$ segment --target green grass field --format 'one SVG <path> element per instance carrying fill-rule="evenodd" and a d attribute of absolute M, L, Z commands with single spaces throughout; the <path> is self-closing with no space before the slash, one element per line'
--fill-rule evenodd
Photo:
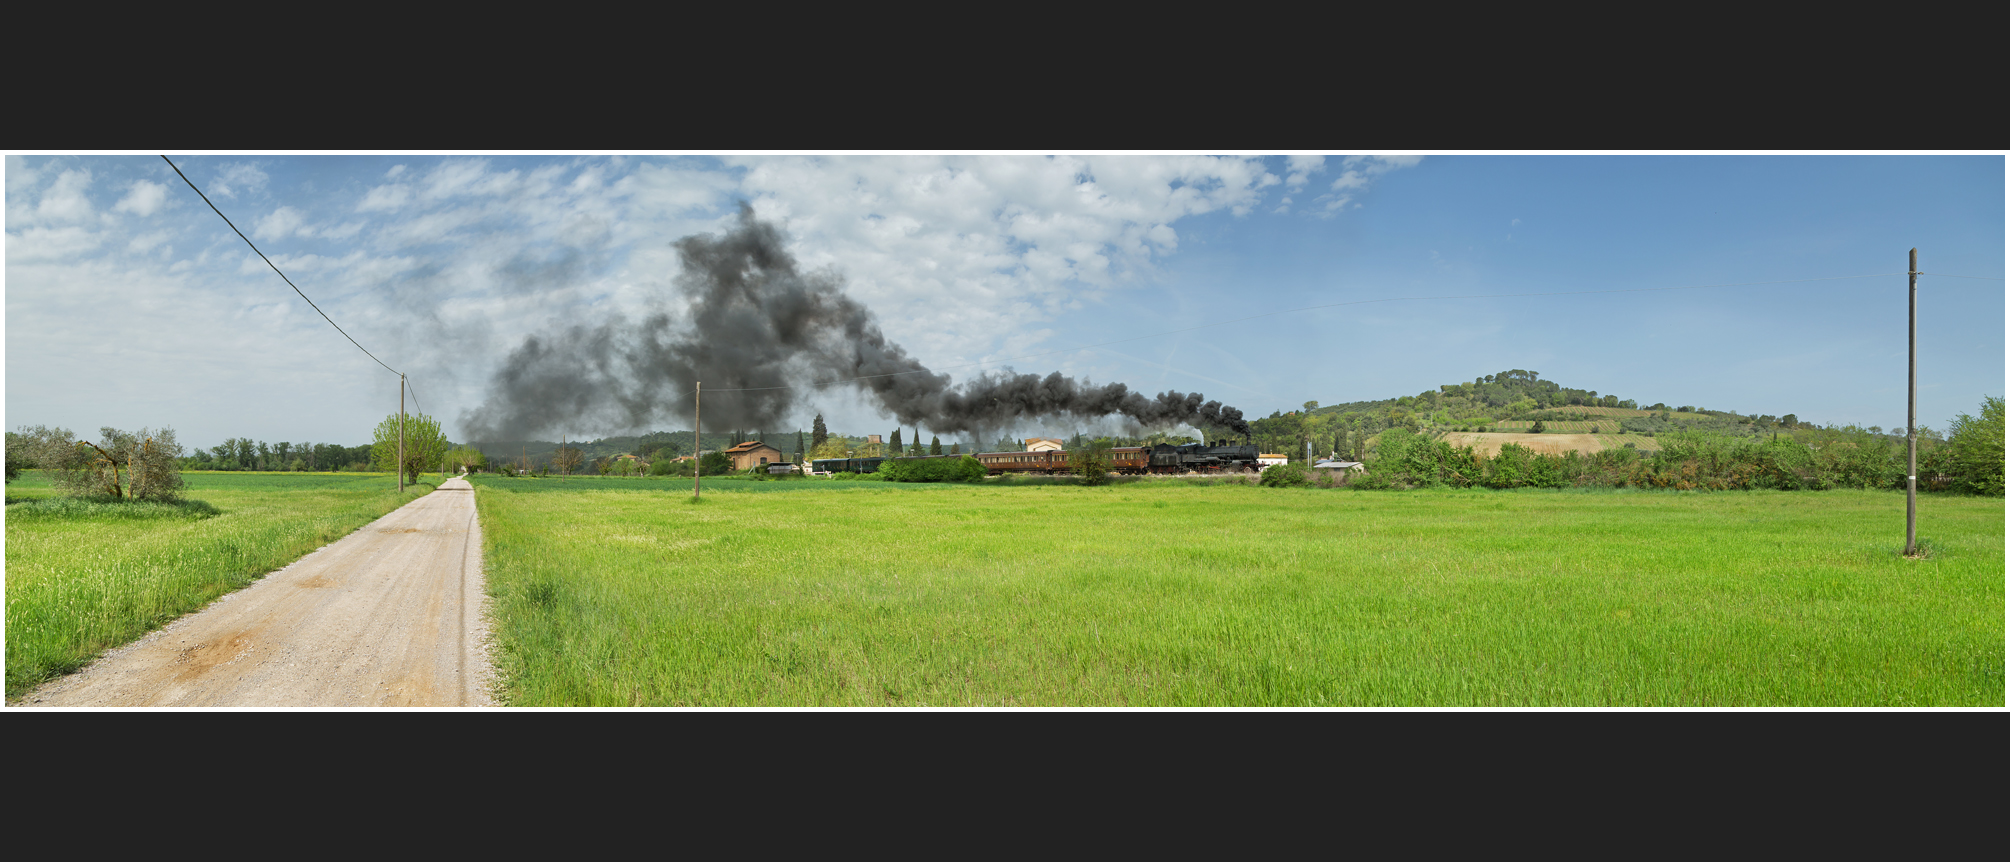
<path fill-rule="evenodd" d="M 106 649 L 127 643 L 366 524 L 417 496 L 411 492 L 399 497 L 392 474 L 242 473 L 185 473 L 188 497 L 201 503 L 173 506 L 138 503 L 92 504 L 57 497 L 45 479 L 34 471 L 8 485 L 6 503 L 6 695 L 12 700 L 46 679 L 76 670 Z"/>
<path fill-rule="evenodd" d="M 509 703 L 521 705 L 1923 706 L 2004 704 L 2004 500 L 1925 496 L 1920 525 L 1933 557 L 1901 560 L 1904 496 L 1880 492 L 1424 491 L 1397 493 L 1273 489 L 1146 480 L 1094 489 L 1057 484 L 905 485 L 872 482 L 708 480 L 705 501 L 689 503 L 689 481 L 479 478 L 477 494 Z"/>

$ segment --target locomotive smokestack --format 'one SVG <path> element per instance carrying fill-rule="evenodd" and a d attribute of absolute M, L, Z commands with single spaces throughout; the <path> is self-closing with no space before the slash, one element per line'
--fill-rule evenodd
<path fill-rule="evenodd" d="M 1080 418 L 1122 416 L 1145 426 L 1212 425 L 1245 435 L 1249 428 L 1240 411 L 1194 393 L 1169 391 L 1150 398 L 1119 383 L 1098 386 L 1054 373 L 1044 376 L 1003 371 L 981 374 L 959 385 L 921 364 L 884 335 L 873 313 L 844 292 L 841 278 L 830 271 L 800 273 L 779 230 L 742 205 L 738 225 L 723 236 L 689 236 L 674 243 L 684 267 L 674 286 L 690 313 L 681 323 L 661 311 L 631 323 L 577 325 L 525 339 L 491 380 L 489 400 L 460 418 L 464 432 L 478 439 L 526 439 L 581 425 L 608 431 L 633 430 L 689 412 L 697 378 L 718 387 L 706 407 L 724 413 L 723 424 L 759 427 L 782 422 L 812 385 L 848 385 L 861 390 L 902 425 L 927 425 L 937 434 L 960 435 L 982 443 L 983 434 L 1034 417 L 1065 415 Z"/>

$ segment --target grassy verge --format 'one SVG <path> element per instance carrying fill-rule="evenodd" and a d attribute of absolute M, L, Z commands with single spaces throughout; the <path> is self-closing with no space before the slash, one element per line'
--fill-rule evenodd
<path fill-rule="evenodd" d="M 703 504 L 667 484 L 482 479 L 477 492 L 509 701 L 517 705 L 2002 705 L 2004 697 L 2004 501 L 1936 496 L 1922 502 L 1921 529 L 1936 553 L 1925 561 L 1902 561 L 1903 496 L 1877 492 L 1448 491 L 1383 494 L 1143 482 L 1110 487 L 709 482 Z"/>
<path fill-rule="evenodd" d="M 177 505 L 97 502 L 56 497 L 45 481 L 33 473 L 8 485 L 6 515 L 6 692 L 10 700 L 52 677 L 74 671 L 106 649 L 126 643 L 365 525 L 433 487 L 426 483 L 400 497 L 391 474 L 238 473 L 186 473 L 190 502 Z"/>

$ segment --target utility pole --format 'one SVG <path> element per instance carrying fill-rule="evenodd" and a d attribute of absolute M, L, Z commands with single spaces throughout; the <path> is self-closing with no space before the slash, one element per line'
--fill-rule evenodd
<path fill-rule="evenodd" d="M 402 494 L 404 490 L 403 475 L 404 458 L 405 374 L 400 374 L 400 401 L 398 457 L 396 468 L 398 479 L 398 490 Z"/>
<path fill-rule="evenodd" d="M 697 380 L 694 391 L 694 501 L 701 498 L 702 450 L 702 382 Z"/>
<path fill-rule="evenodd" d="M 1916 515 L 1917 456 L 1917 433 L 1916 410 L 1917 375 L 1916 353 L 1917 333 L 1917 248 L 1910 250 L 1908 271 L 1909 289 L 1908 431 L 1908 458 L 1906 512 L 1907 517 L 1905 555 L 1909 557 L 1917 554 Z"/>

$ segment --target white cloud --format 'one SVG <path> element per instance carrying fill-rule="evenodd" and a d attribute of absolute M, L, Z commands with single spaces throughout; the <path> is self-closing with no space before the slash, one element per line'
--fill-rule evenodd
<path fill-rule="evenodd" d="M 380 211 L 395 211 L 403 208 L 411 197 L 411 188 L 404 184 L 387 184 L 370 189 L 356 208 L 359 212 Z"/>
<path fill-rule="evenodd" d="M 288 206 L 281 206 L 273 212 L 259 219 L 252 234 L 255 238 L 266 240 L 276 240 L 296 233 L 307 234 L 302 228 L 305 222 L 305 217 L 300 211 Z"/>
<path fill-rule="evenodd" d="M 39 182 L 42 171 L 28 162 L 24 157 L 10 154 L 5 157 L 6 181 L 6 192 L 9 197 L 25 194 Z"/>
<path fill-rule="evenodd" d="M 1095 302 L 1107 291 L 1123 289 L 1154 268 L 1157 257 L 1177 252 L 1179 219 L 1224 210 L 1240 215 L 1261 203 L 1261 189 L 1281 182 L 1254 159 L 1200 157 L 908 157 L 885 158 L 741 158 L 731 163 L 746 170 L 740 188 L 761 216 L 783 222 L 805 267 L 833 266 L 846 275 L 849 291 L 882 313 L 890 335 L 933 364 L 951 364 L 993 357 L 1004 335 L 997 323 L 997 310 L 1019 305 L 1015 327 L 1051 320 L 1073 301 Z"/>
<path fill-rule="evenodd" d="M 407 166 L 403 164 L 398 164 L 387 170 L 383 177 L 388 178 L 394 178 L 406 172 Z"/>
<path fill-rule="evenodd" d="M 102 243 L 102 236 L 81 227 L 70 226 L 53 228 L 37 227 L 29 228 L 18 234 L 10 235 L 7 244 L 7 262 L 10 266 L 21 262 L 70 258 L 95 248 Z"/>
<path fill-rule="evenodd" d="M 351 238 L 361 231 L 365 224 L 361 221 L 351 221 L 335 227 L 319 229 L 316 233 L 322 238 L 338 240 Z"/>
<path fill-rule="evenodd" d="M 1323 172 L 1325 167 L 1325 157 L 1318 155 L 1307 156 L 1303 155 L 1287 156 L 1287 176 L 1284 183 L 1288 190 L 1294 192 L 1301 190 L 1307 185 L 1312 174 Z"/>
<path fill-rule="evenodd" d="M 486 173 L 486 159 L 447 160 L 435 168 L 427 175 L 421 197 L 428 200 L 438 200 L 474 191 L 494 189 L 497 179 Z"/>
<path fill-rule="evenodd" d="M 169 231 L 157 230 L 135 236 L 127 245 L 128 250 L 134 253 L 144 253 L 167 242 L 172 236 Z"/>
<path fill-rule="evenodd" d="M 1367 187 L 1377 178 L 1393 170 L 1415 166 L 1423 160 L 1422 156 L 1406 155 L 1398 156 L 1354 155 L 1342 159 L 1342 173 L 1329 187 L 1330 193 L 1318 199 L 1324 203 L 1326 213 L 1330 215 L 1353 201 L 1353 193 Z"/>
<path fill-rule="evenodd" d="M 44 223 L 75 223 L 89 220 L 94 213 L 86 192 L 93 178 L 89 170 L 64 170 L 40 197 L 34 215 L 35 220 Z"/>
<path fill-rule="evenodd" d="M 263 187 L 270 177 L 253 164 L 247 163 L 234 163 L 223 166 L 216 174 L 208 190 L 210 194 L 218 195 L 235 199 L 239 191 L 255 191 Z"/>
<path fill-rule="evenodd" d="M 120 212 L 129 212 L 142 217 L 150 216 L 159 210 L 166 200 L 166 186 L 143 179 L 134 182 L 125 196 L 114 205 L 113 210 Z"/>

